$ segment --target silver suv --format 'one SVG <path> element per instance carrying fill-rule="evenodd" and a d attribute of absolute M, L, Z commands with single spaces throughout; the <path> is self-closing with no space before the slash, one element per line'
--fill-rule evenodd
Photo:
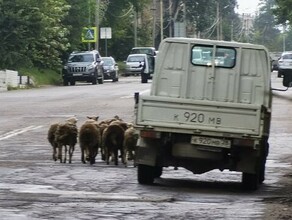
<path fill-rule="evenodd" d="M 76 81 L 81 81 L 90 82 L 93 84 L 97 84 L 97 81 L 99 84 L 103 84 L 104 77 L 103 72 L 103 62 L 101 59 L 99 52 L 97 50 L 93 50 L 93 51 L 74 52 L 70 54 L 68 61 L 63 68 L 62 72 L 63 84 L 65 86 L 70 85 L 75 85 Z"/>

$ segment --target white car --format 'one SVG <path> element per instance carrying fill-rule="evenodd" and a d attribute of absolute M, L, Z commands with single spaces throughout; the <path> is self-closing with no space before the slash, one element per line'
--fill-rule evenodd
<path fill-rule="evenodd" d="M 279 60 L 278 61 L 278 77 L 282 77 L 283 76 L 287 73 L 287 74 L 291 74 L 292 76 L 292 51 L 285 51 L 287 52 L 283 52 Z"/>
<path fill-rule="evenodd" d="M 131 75 L 140 75 L 142 70 L 142 68 L 144 64 L 146 55 L 144 54 L 131 54 L 127 57 L 126 64 L 125 74 L 126 76 Z"/>

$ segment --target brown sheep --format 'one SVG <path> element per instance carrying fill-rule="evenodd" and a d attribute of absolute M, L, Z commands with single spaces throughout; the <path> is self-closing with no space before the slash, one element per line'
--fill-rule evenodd
<path fill-rule="evenodd" d="M 79 140 L 81 152 L 81 159 L 82 163 L 86 163 L 85 159 L 89 161 L 91 165 L 95 163 L 95 159 L 98 153 L 98 148 L 100 148 L 101 144 L 101 132 L 98 124 L 96 120 L 90 119 L 89 118 L 81 127 L 79 133 Z"/>
<path fill-rule="evenodd" d="M 115 165 L 118 165 L 118 153 L 120 149 L 120 151 L 123 159 L 123 152 L 122 147 L 123 149 L 124 133 L 125 131 L 120 125 L 116 124 L 111 124 L 104 130 L 102 138 L 105 154 L 105 160 L 107 164 L 109 164 L 110 156 L 113 156 L 114 158 Z"/>
<path fill-rule="evenodd" d="M 69 163 L 71 163 L 74 150 L 75 150 L 75 146 L 77 142 L 78 131 L 76 123 L 77 123 L 77 119 L 75 118 L 70 118 L 64 123 L 59 123 L 56 129 L 55 134 L 55 142 L 57 143 L 58 149 L 58 159 L 60 159 L 60 162 L 66 163 L 67 157 L 67 153 L 68 149 L 67 146 L 69 146 Z M 62 155 L 63 147 L 63 145 L 64 147 L 64 159 Z"/>
<path fill-rule="evenodd" d="M 55 140 L 55 133 L 59 124 L 57 123 L 53 124 L 52 124 L 49 129 L 48 132 L 47 138 L 53 149 L 53 154 L 52 156 L 54 161 L 58 160 L 57 159 L 57 153 L 58 145 L 56 141 Z"/>
<path fill-rule="evenodd" d="M 130 160 L 134 160 L 134 164 L 135 162 L 135 152 L 138 139 L 139 136 L 136 130 L 131 123 L 130 125 L 129 123 L 128 128 L 125 132 L 123 146 L 123 154 L 124 158 L 123 160 L 126 167 L 127 165 L 128 159 Z"/>
<path fill-rule="evenodd" d="M 47 138 L 49 142 L 53 148 L 53 156 L 52 156 L 54 161 L 56 161 L 58 159 L 62 159 L 57 155 L 59 155 L 58 150 L 58 143 L 56 139 L 56 132 L 60 123 L 55 123 L 51 125 L 48 131 Z M 73 124 L 75 124 L 75 126 L 77 122 L 77 118 L 75 117 L 71 117 L 66 120 L 66 123 Z"/>

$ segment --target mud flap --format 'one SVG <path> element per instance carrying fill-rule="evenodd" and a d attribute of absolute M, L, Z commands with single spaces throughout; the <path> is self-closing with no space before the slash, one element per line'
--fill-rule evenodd
<path fill-rule="evenodd" d="M 142 164 L 151 166 L 155 166 L 156 164 L 156 158 L 157 160 L 159 146 L 158 145 L 157 140 L 155 141 L 151 140 L 139 139 L 136 154 L 136 164 Z"/>

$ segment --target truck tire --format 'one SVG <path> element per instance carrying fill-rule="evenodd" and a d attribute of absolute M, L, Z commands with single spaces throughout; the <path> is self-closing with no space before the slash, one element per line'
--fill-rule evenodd
<path fill-rule="evenodd" d="M 163 171 L 163 167 L 155 167 L 154 176 L 156 178 L 158 178 L 162 175 Z"/>
<path fill-rule="evenodd" d="M 71 80 L 70 83 L 70 85 L 74 86 L 76 84 L 75 80 Z"/>
<path fill-rule="evenodd" d="M 244 173 L 243 171 L 242 176 L 242 184 L 244 189 L 249 190 L 257 190 L 259 186 L 259 174 L 258 172 L 254 174 L 248 173 Z"/>
<path fill-rule="evenodd" d="M 155 167 L 141 164 L 138 164 L 137 175 L 139 184 L 153 184 L 155 176 Z"/>
<path fill-rule="evenodd" d="M 260 168 L 259 175 L 259 183 L 262 184 L 264 182 L 265 178 L 265 169 L 266 161 L 269 151 L 269 144 L 266 140 L 262 142 L 264 146 L 262 148 L 261 154 L 261 158 L 259 162 L 259 170 Z"/>

